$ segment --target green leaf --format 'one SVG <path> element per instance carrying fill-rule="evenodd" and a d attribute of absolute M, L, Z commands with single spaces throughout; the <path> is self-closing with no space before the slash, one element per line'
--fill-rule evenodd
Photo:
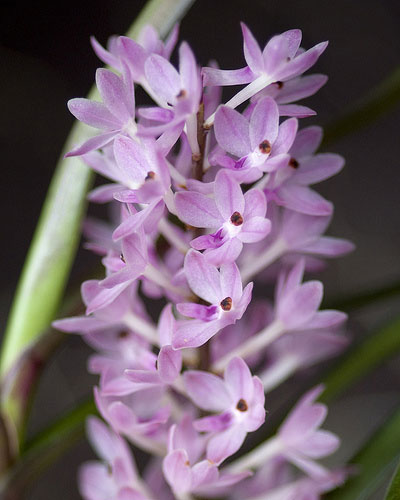
<path fill-rule="evenodd" d="M 393 476 L 386 495 L 385 500 L 400 500 L 400 463 L 399 463 Z"/>
<path fill-rule="evenodd" d="M 343 487 L 337 489 L 325 497 L 330 500 L 368 500 L 373 493 L 381 486 L 400 457 L 400 410 L 397 410 L 387 423 L 380 429 L 375 434 L 368 442 L 351 460 L 359 469 L 359 473 L 348 480 Z M 400 498 L 398 491 L 397 496 L 389 497 L 392 500 Z"/>
<path fill-rule="evenodd" d="M 367 95 L 355 104 L 354 107 L 338 118 L 325 128 L 323 144 L 324 146 L 339 139 L 344 136 L 371 123 L 387 112 L 393 110 L 400 101 L 400 67 L 397 67 L 389 76 L 376 87 L 369 91 Z"/>
<path fill-rule="evenodd" d="M 400 319 L 398 319 L 371 335 L 359 345 L 354 346 L 348 354 L 334 368 L 324 381 L 326 389 L 320 399 L 325 402 L 332 400 L 382 363 L 391 357 L 395 356 L 400 350 Z"/>

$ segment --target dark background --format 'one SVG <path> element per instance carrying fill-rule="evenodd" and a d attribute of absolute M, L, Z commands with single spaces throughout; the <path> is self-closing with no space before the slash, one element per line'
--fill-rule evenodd
<path fill-rule="evenodd" d="M 0 15 L 1 53 L 0 76 L 0 147 L 2 162 L 1 229 L 1 326 L 4 326 L 14 290 L 59 153 L 73 120 L 66 107 L 66 101 L 72 97 L 85 96 L 92 85 L 95 69 L 100 65 L 89 44 L 89 36 L 93 34 L 103 44 L 110 34 L 124 34 L 144 3 L 140 1 L 71 0 L 54 3 L 36 2 L 27 3 L 2 1 Z M 334 1 L 308 0 L 247 0 L 198 0 L 181 24 L 181 38 L 189 42 L 203 66 L 213 57 L 224 68 L 237 68 L 243 65 L 240 19 L 247 23 L 262 46 L 274 34 L 297 26 L 303 30 L 303 46 L 308 48 L 324 39 L 331 43 L 313 71 L 329 74 L 328 84 L 305 103 L 317 110 L 317 118 L 303 120 L 301 124 L 327 124 L 388 75 L 400 62 L 400 2 L 393 0 Z M 350 238 L 357 244 L 357 251 L 343 259 L 333 262 L 323 276 L 327 297 L 333 297 L 390 283 L 400 279 L 400 249 L 399 170 L 400 166 L 399 111 L 398 107 L 372 124 L 333 144 L 329 149 L 345 156 L 347 164 L 342 174 L 316 188 L 335 203 L 335 218 L 329 234 Z M 73 337 L 66 343 L 49 365 L 42 382 L 30 429 L 37 430 L 89 392 L 92 381 L 85 373 L 85 362 L 88 352 L 80 339 Z M 352 436 L 353 444 L 369 431 L 398 401 L 399 383 L 388 382 L 399 378 L 398 363 L 391 363 L 364 387 L 342 401 L 331 413 L 330 428 L 346 428 L 344 436 Z M 25 498 L 35 500 L 71 500 L 78 498 L 75 483 L 76 465 L 93 455 L 86 444 L 81 444 L 43 476 Z M 363 333 L 394 316 L 399 305 L 394 299 L 386 305 L 353 317 L 351 324 L 354 331 Z M 81 250 L 73 275 L 79 277 L 91 261 L 91 256 Z M 352 454 L 345 446 L 342 456 Z"/>

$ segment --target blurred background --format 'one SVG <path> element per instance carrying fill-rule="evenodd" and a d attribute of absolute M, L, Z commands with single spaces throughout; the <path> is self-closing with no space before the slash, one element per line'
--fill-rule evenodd
<path fill-rule="evenodd" d="M 124 34 L 144 4 L 142 0 L 95 0 L 21 3 L 2 0 L 0 10 L 1 55 L 0 74 L 0 143 L 2 159 L 2 190 L 0 215 L 2 228 L 0 309 L 2 331 L 24 260 L 58 156 L 73 120 L 66 107 L 67 99 L 86 96 L 93 82 L 95 69 L 100 65 L 89 44 L 89 35 L 94 35 L 103 45 L 110 34 Z M 180 39 L 188 41 L 203 66 L 212 58 L 217 60 L 222 68 L 237 68 L 243 66 L 242 43 L 239 21 L 246 22 L 262 46 L 272 35 L 290 28 L 302 28 L 303 46 L 307 48 L 323 40 L 329 40 L 331 44 L 312 71 L 329 75 L 329 82 L 315 96 L 303 102 L 319 112 L 317 117 L 302 120 L 301 125 L 317 124 L 328 125 L 400 65 L 400 3 L 396 0 L 338 0 L 334 2 L 315 0 L 251 0 L 198 0 L 182 22 Z M 400 279 L 400 213 L 399 198 L 400 140 L 400 108 L 396 107 L 374 122 L 329 145 L 329 151 L 342 154 L 346 159 L 346 168 L 338 176 L 318 186 L 317 190 L 335 203 L 335 216 L 328 234 L 349 238 L 356 243 L 357 249 L 353 254 L 331 263 L 322 276 L 328 300 L 394 283 Z M 350 449 L 345 446 L 336 460 L 350 456 L 352 450 L 400 401 L 399 362 L 395 359 L 332 407 L 327 426 L 351 441 Z M 44 374 L 30 424 L 30 433 L 35 432 L 90 393 L 94 380 L 86 374 L 86 361 L 89 351 L 79 338 L 71 336 L 57 352 Z M 73 500 L 79 497 L 74 483 L 79 462 L 94 457 L 88 445 L 82 442 L 69 452 L 37 481 L 25 498 L 35 500 Z M 350 318 L 351 334 L 362 336 L 399 313 L 399 298 L 393 298 L 378 306 L 357 312 Z M 78 283 L 93 265 L 93 256 L 80 249 L 70 284 Z M 278 395 L 266 402 L 269 410 L 274 400 Z"/>

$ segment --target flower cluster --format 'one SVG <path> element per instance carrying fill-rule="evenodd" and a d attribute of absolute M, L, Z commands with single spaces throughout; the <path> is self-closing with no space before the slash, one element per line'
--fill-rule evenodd
<path fill-rule="evenodd" d="M 97 69 L 96 82 L 101 101 L 74 98 L 68 104 L 70 112 L 98 132 L 67 155 L 80 155 L 87 165 L 111 181 L 90 192 L 89 199 L 97 203 L 112 203 L 114 224 L 88 219 L 84 227 L 90 249 L 102 256 L 105 279 L 86 281 L 81 287 L 87 315 L 55 321 L 55 326 L 63 331 L 79 333 L 97 351 L 89 360 L 89 371 L 100 376 L 95 398 L 98 409 L 108 426 L 93 417 L 88 424 L 90 439 L 102 461 L 83 465 L 80 475 L 80 492 L 86 500 L 188 500 L 195 496 L 258 500 L 315 499 L 344 480 L 346 471 L 323 468 L 316 460 L 332 453 L 340 445 L 337 436 L 319 429 L 326 415 L 326 407 L 316 402 L 321 386 L 304 395 L 275 435 L 246 456 L 225 461 L 239 451 L 248 434 L 260 428 L 265 422 L 265 395 L 293 374 L 338 353 L 347 344 L 342 332 L 346 314 L 332 310 L 319 310 L 323 294 L 321 281 L 302 281 L 305 271 L 319 271 L 325 259 L 342 255 L 353 249 L 348 241 L 324 235 L 334 206 L 309 187 L 341 171 L 344 161 L 338 154 L 317 153 L 323 131 L 314 125 L 299 129 L 299 120 L 316 112 L 296 102 L 315 93 L 327 80 L 323 74 L 303 75 L 326 49 L 326 41 L 308 50 L 301 49 L 301 30 L 291 30 L 271 38 L 262 51 L 249 29 L 242 23 L 246 67 L 227 71 L 214 66 L 200 68 L 188 43 L 180 44 L 178 69 L 169 60 L 177 40 L 177 26 L 164 44 L 151 26 L 144 28 L 137 42 L 127 37 L 112 38 L 106 50 L 93 38 L 94 51 L 111 69 Z M 144 473 L 138 474 L 126 440 L 151 456 Z M 275 299 L 256 298 L 252 282 L 275 283 Z M 153 100 L 152 106 L 135 106 L 135 90 L 139 85 Z M 240 85 L 244 86 L 223 105 L 221 86 Z M 157 320 L 151 301 L 163 298 L 164 306 Z"/>

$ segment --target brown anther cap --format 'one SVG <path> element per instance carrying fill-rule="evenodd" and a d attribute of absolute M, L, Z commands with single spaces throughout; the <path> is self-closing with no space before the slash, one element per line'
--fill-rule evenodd
<path fill-rule="evenodd" d="M 179 93 L 178 93 L 176 97 L 179 99 L 184 97 L 188 94 L 187 93 L 185 89 L 181 89 Z"/>
<path fill-rule="evenodd" d="M 269 154 L 271 151 L 271 145 L 269 141 L 267 140 L 265 140 L 260 143 L 259 148 L 261 152 L 261 153 L 265 154 Z"/>
<path fill-rule="evenodd" d="M 125 263 L 126 263 L 126 261 L 124 257 L 123 253 L 121 253 L 120 256 L 121 261 Z"/>
<path fill-rule="evenodd" d="M 278 87 L 280 90 L 284 85 L 284 83 L 280 81 L 276 81 L 275 83 Z"/>
<path fill-rule="evenodd" d="M 299 163 L 295 158 L 291 158 L 289 161 L 289 166 L 295 169 L 297 169 L 299 167 Z"/>
<path fill-rule="evenodd" d="M 232 307 L 232 298 L 230 297 L 225 297 L 220 303 L 221 308 L 225 311 L 230 311 Z"/>
<path fill-rule="evenodd" d="M 240 399 L 238 402 L 236 407 L 239 411 L 244 412 L 248 410 L 248 406 L 245 400 L 244 399 Z"/>
<path fill-rule="evenodd" d="M 233 225 L 238 226 L 242 225 L 243 223 L 243 216 L 237 211 L 235 211 L 232 215 L 230 219 Z"/>
<path fill-rule="evenodd" d="M 155 173 L 154 171 L 150 171 L 146 174 L 148 175 L 146 176 L 145 180 L 154 179 L 156 174 Z"/>

